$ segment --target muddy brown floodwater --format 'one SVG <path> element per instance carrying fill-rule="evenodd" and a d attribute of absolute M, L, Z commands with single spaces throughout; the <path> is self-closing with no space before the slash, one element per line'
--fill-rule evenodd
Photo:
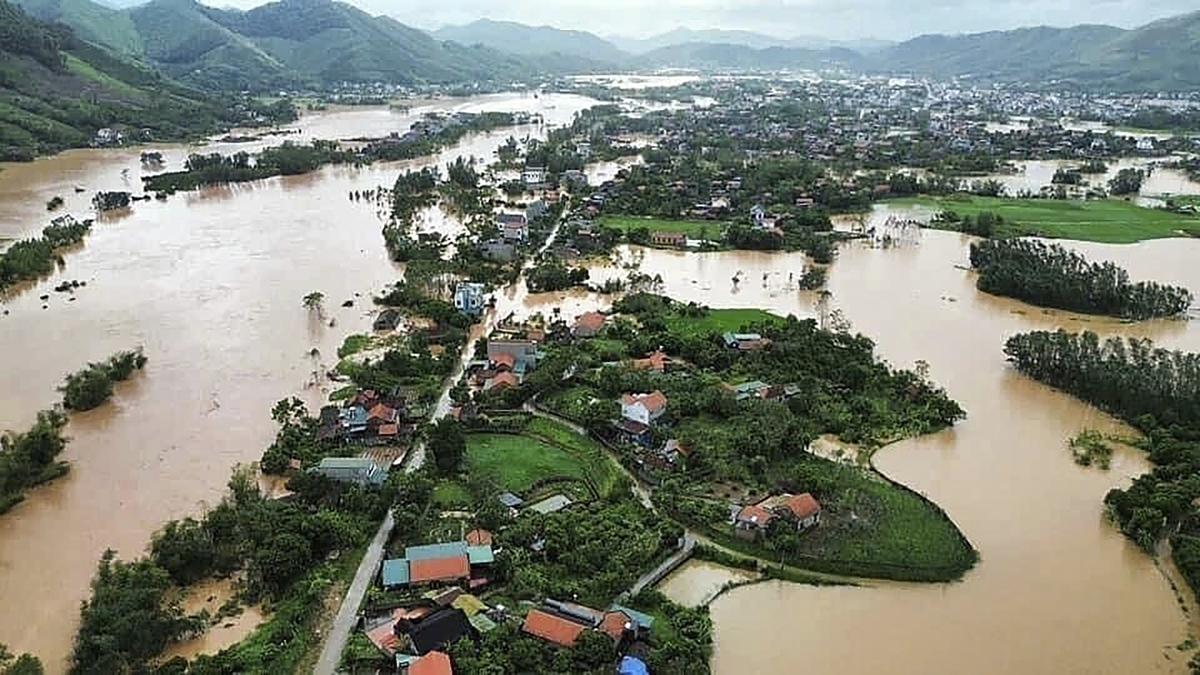
<path fill-rule="evenodd" d="M 102 217 L 82 246 L 66 255 L 66 267 L 30 289 L 2 300 L 0 319 L 0 429 L 22 429 L 59 398 L 56 389 L 67 373 L 121 349 L 142 346 L 150 360 L 145 371 L 119 387 L 113 401 L 94 411 L 73 416 L 66 432 L 72 439 L 63 456 L 73 465 L 70 475 L 31 492 L 24 503 L 0 518 L 0 643 L 41 657 L 51 673 L 64 671 L 80 607 L 99 556 L 109 547 L 128 558 L 142 553 L 150 536 L 165 520 L 197 513 L 220 498 L 233 465 L 256 460 L 273 436 L 270 408 L 278 399 L 297 394 L 316 407 L 330 386 L 318 375 L 336 363 L 336 349 L 347 334 L 370 330 L 371 294 L 403 274 L 386 256 L 374 205 L 347 200 L 349 191 L 391 185 L 401 170 L 448 162 L 460 155 L 490 156 L 509 134 L 539 136 L 546 127 L 532 125 L 472 136 L 431 158 L 362 168 L 332 167 L 308 174 L 178 194 L 166 202 L 140 202 L 126 213 Z M 74 151 L 28 164 L 5 165 L 0 174 L 0 237 L 26 236 L 46 224 L 45 202 L 57 194 L 68 200 L 63 211 L 84 217 L 94 189 L 140 190 L 140 149 Z M 425 110 L 501 110 L 542 112 L 547 124 L 561 124 L 594 101 L 578 96 L 511 94 L 439 101 L 404 112 L 369 108 L 310 115 L 293 126 L 304 133 L 270 139 L 346 138 L 403 131 Z M 313 290 L 326 294 L 325 316 L 319 319 L 301 307 L 301 298 Z M 168 169 L 176 169 L 195 147 L 163 146 Z M 88 282 L 71 301 L 50 289 L 69 278 Z M 216 143 L 202 150 L 227 152 L 263 146 Z"/>
<path fill-rule="evenodd" d="M 1123 429 L 1119 423 L 1094 408 L 1023 377 L 1007 366 L 1001 351 L 1004 340 L 1016 332 L 1059 327 L 1150 337 L 1164 346 L 1200 352 L 1200 327 L 1194 322 L 1158 321 L 1132 325 L 1044 310 L 977 292 L 971 274 L 954 266 L 966 263 L 968 238 L 954 233 L 925 231 L 919 244 L 882 251 L 858 243 L 844 246 L 830 272 L 828 289 L 855 329 L 876 340 L 881 357 L 906 368 L 921 358 L 929 363 L 931 376 L 968 410 L 968 418 L 948 431 L 886 447 L 876 455 L 879 469 L 932 498 L 947 511 L 981 553 L 981 562 L 958 583 L 931 585 L 876 582 L 863 587 L 817 587 L 771 582 L 736 589 L 711 604 L 716 640 L 713 664 L 716 673 L 1137 673 L 1185 671 L 1189 653 L 1174 649 L 1194 631 L 1163 573 L 1103 518 L 1102 496 L 1148 469 L 1146 459 L 1134 450 L 1119 451 L 1109 472 L 1076 466 L 1066 448 L 1067 439 L 1086 428 Z M 730 253 L 691 255 L 647 250 L 641 270 L 664 275 L 669 296 L 724 307 L 763 307 L 782 314 L 812 315 L 813 297 L 786 288 L 787 273 L 804 265 L 801 256 Z M 1200 292 L 1200 240 L 1163 240 L 1128 246 L 1068 243 L 1093 258 L 1111 260 L 1126 267 L 1134 277 L 1186 285 Z M 744 271 L 738 288 L 729 281 L 736 270 Z"/>

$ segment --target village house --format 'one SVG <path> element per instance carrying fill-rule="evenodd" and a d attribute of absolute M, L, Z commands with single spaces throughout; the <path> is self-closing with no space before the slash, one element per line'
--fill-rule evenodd
<path fill-rule="evenodd" d="M 606 634 L 617 643 L 646 635 L 654 619 L 644 614 L 615 606 L 607 611 L 596 610 L 579 604 L 546 598 L 542 606 L 529 611 L 522 626 L 522 632 L 544 640 L 560 647 L 573 647 L 583 633 L 591 630 Z"/>
<path fill-rule="evenodd" d="M 471 317 L 479 317 L 482 313 L 485 306 L 485 286 L 480 283 L 461 282 L 456 286 L 453 300 L 455 308 L 459 311 Z"/>
<path fill-rule="evenodd" d="M 685 234 L 676 232 L 671 232 L 655 231 L 650 234 L 650 240 L 653 245 L 658 246 L 678 248 L 684 248 L 687 244 L 687 238 Z"/>
<path fill-rule="evenodd" d="M 773 521 L 780 518 L 793 523 L 799 532 L 819 524 L 822 508 L 819 502 L 809 493 L 803 493 L 798 495 L 784 494 L 769 497 L 756 504 L 743 506 L 734 514 L 733 523 L 736 534 L 743 538 L 752 539 L 762 535 Z"/>
<path fill-rule="evenodd" d="M 443 607 L 418 618 L 401 618 L 396 622 L 393 630 L 400 639 L 400 648 L 422 656 L 445 649 L 464 638 L 477 638 L 477 633 L 463 610 L 451 607 Z"/>
<path fill-rule="evenodd" d="M 642 457 L 644 464 L 659 470 L 670 471 L 677 469 L 681 464 L 681 460 L 685 459 L 691 452 L 677 439 L 669 439 L 661 446 L 651 451 L 645 452 Z"/>
<path fill-rule="evenodd" d="M 561 494 L 555 494 L 528 506 L 527 511 L 543 515 L 556 512 L 568 507 L 574 502 L 568 497 Z"/>
<path fill-rule="evenodd" d="M 589 338 L 597 336 L 603 328 L 607 320 L 606 316 L 599 312 L 589 312 L 582 315 L 577 318 L 572 329 L 572 334 L 578 338 Z"/>
<path fill-rule="evenodd" d="M 535 368 L 538 358 L 538 352 L 536 343 L 527 339 L 493 339 L 488 341 L 486 353 L 489 363 L 495 367 L 506 368 L 521 376 Z"/>
<path fill-rule="evenodd" d="M 472 545 L 465 541 L 453 542 L 406 547 L 404 557 L 385 560 L 380 571 L 380 583 L 385 590 L 438 583 L 454 583 L 466 581 L 472 589 L 487 583 L 487 570 L 495 560 L 490 544 Z"/>
<path fill-rule="evenodd" d="M 527 166 L 523 168 L 521 176 L 522 182 L 527 186 L 537 186 L 545 183 L 547 175 L 547 171 L 545 167 L 539 166 Z"/>
<path fill-rule="evenodd" d="M 496 216 L 496 223 L 504 240 L 510 242 L 518 242 L 526 240 L 528 236 L 528 220 L 524 214 L 501 213 Z"/>
<path fill-rule="evenodd" d="M 665 353 L 660 350 L 656 351 L 641 359 L 635 359 L 629 362 L 631 367 L 636 370 L 647 370 L 659 373 L 663 373 L 668 371 L 674 363 L 673 359 Z"/>
<path fill-rule="evenodd" d="M 754 351 L 762 349 L 770 345 L 770 340 L 757 333 L 734 333 L 728 332 L 723 335 L 724 344 L 727 348 L 739 351 Z"/>
<path fill-rule="evenodd" d="M 309 471 L 335 481 L 367 486 L 380 486 L 387 480 L 387 471 L 381 468 L 372 459 L 353 457 L 325 457 Z"/>
<path fill-rule="evenodd" d="M 407 675 L 453 675 L 452 663 L 449 656 L 445 653 L 440 651 L 431 651 L 407 666 Z"/>
<path fill-rule="evenodd" d="M 665 413 L 668 401 L 666 396 L 659 390 L 651 393 L 633 394 L 625 394 L 619 400 L 622 418 L 647 425 L 651 424 Z"/>

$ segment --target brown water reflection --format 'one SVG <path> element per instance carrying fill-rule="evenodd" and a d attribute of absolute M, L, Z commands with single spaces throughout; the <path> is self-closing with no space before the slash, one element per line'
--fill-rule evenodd
<path fill-rule="evenodd" d="M 450 162 L 460 154 L 489 157 L 508 134 L 540 135 L 545 125 L 472 136 L 431 158 L 362 168 L 330 167 L 310 175 L 272 179 L 176 195 L 166 202 L 142 202 L 120 217 L 105 216 L 79 250 L 68 255 L 64 269 L 5 302 L 0 317 L 0 428 L 23 428 L 58 398 L 56 390 L 66 373 L 121 349 L 142 345 L 150 361 L 144 373 L 119 387 L 112 404 L 72 418 L 67 433 L 73 438 L 63 456 L 73 464 L 72 474 L 32 493 L 27 501 L 0 519 L 0 641 L 17 651 L 37 653 L 51 672 L 63 671 L 82 600 L 99 555 L 110 546 L 124 556 L 137 555 L 163 520 L 195 513 L 221 496 L 232 465 L 257 459 L 273 434 L 269 408 L 279 398 L 296 394 L 316 406 L 330 387 L 318 375 L 336 362 L 336 349 L 346 334 L 370 330 L 371 294 L 403 273 L 385 254 L 374 204 L 348 201 L 348 192 L 392 184 L 400 170 Z M 17 236 L 40 228 L 46 220 L 44 203 L 57 193 L 68 199 L 65 211 L 85 216 L 92 189 L 130 188 L 140 180 L 139 149 L 71 152 L 25 165 L 8 165 L 0 175 L 0 236 Z M 513 94 L 436 102 L 447 109 L 532 110 L 559 124 L 590 103 L 582 97 Z M 374 133 L 410 118 L 387 111 L 384 125 L 377 110 L 358 109 L 301 121 L 335 138 Z M 327 295 L 325 318 L 318 320 L 301 306 L 301 297 L 315 289 Z M 50 289 L 65 278 L 88 281 L 72 301 Z M 162 149 L 169 165 L 177 165 L 191 148 L 176 146 Z M 89 193 L 73 193 L 75 183 L 89 187 Z M 37 296 L 50 294 L 46 310 Z"/>

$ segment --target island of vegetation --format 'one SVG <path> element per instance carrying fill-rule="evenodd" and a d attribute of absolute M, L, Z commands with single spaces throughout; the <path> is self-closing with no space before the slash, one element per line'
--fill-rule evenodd
<path fill-rule="evenodd" d="M 38 413 L 37 420 L 28 431 L 23 433 L 7 432 L 0 436 L 0 514 L 4 513 L 22 501 L 26 490 L 64 475 L 69 469 L 69 463 L 55 460 L 66 445 L 67 439 L 63 437 L 62 431 L 67 422 L 66 416 L 59 411 L 47 410 Z"/>
<path fill-rule="evenodd" d="M 40 237 L 16 241 L 0 254 L 0 291 L 22 282 L 35 280 L 53 272 L 63 249 L 81 242 L 91 229 L 92 220 L 79 221 L 69 216 L 60 216 L 44 229 Z"/>
<path fill-rule="evenodd" d="M 485 131 L 519 123 L 523 118 L 515 113 L 488 113 L 476 114 L 456 113 L 452 115 L 428 114 L 404 135 L 370 140 L 359 150 L 342 149 L 337 141 L 316 140 L 306 145 L 285 142 L 280 146 L 263 149 L 255 158 L 243 151 L 227 156 L 216 154 L 189 156 L 182 171 L 162 173 L 143 178 L 145 189 L 169 194 L 209 185 L 258 180 L 276 176 L 308 173 L 328 164 L 368 164 L 372 162 L 410 159 L 431 154 L 456 142 L 468 133 Z"/>
<path fill-rule="evenodd" d="M 60 389 L 63 394 L 63 407 L 73 411 L 84 411 L 93 409 L 101 405 L 111 397 L 115 383 L 127 380 L 134 372 L 143 368 L 147 362 L 147 358 L 140 349 L 120 352 L 103 362 L 91 363 L 85 368 L 68 375 L 64 384 Z"/>
<path fill-rule="evenodd" d="M 1194 592 L 1200 591 L 1200 488 L 1195 476 L 1200 475 L 1200 355 L 1157 348 L 1149 340 L 1113 337 L 1103 341 L 1091 331 L 1075 334 L 1041 331 L 1015 335 L 1005 343 L 1005 355 L 1019 371 L 1108 411 L 1144 434 L 1136 443 L 1148 452 L 1154 470 L 1135 478 L 1128 489 L 1113 489 L 1104 497 L 1110 513 L 1123 532 L 1149 554 L 1154 556 L 1164 538 L 1170 543 L 1170 554 Z"/>
<path fill-rule="evenodd" d="M 1131 282 L 1125 270 L 1111 262 L 1091 263 L 1082 255 L 1058 245 L 1029 239 L 975 241 L 970 248 L 970 265 L 979 272 L 977 287 L 984 292 L 1016 298 L 1036 305 L 1090 314 L 1098 314 L 1137 320 L 1177 316 L 1187 311 L 1194 298 L 1187 288 L 1148 282 Z"/>

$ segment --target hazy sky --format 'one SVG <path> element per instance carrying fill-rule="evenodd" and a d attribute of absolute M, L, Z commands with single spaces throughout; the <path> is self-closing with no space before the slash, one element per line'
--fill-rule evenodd
<path fill-rule="evenodd" d="M 426 29 L 484 18 L 586 30 L 596 33 L 642 37 L 678 27 L 748 29 L 783 37 L 811 35 L 842 39 L 868 37 L 901 39 L 924 33 L 974 32 L 1045 24 L 1063 26 L 1085 23 L 1103 23 L 1131 27 L 1170 15 L 1197 10 L 1197 0 L 347 0 L 374 14 L 388 14 L 403 22 Z M 252 7 L 266 0 L 202 0 L 213 5 Z"/>

